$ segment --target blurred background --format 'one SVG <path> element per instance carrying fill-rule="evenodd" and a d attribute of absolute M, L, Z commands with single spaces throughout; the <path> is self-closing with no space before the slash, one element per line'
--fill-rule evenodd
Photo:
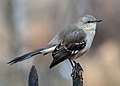
<path fill-rule="evenodd" d="M 97 25 L 97 33 L 94 40 L 92 47 L 88 53 L 81 58 L 78 59 L 77 62 L 80 62 L 84 70 L 84 86 L 120 86 L 120 18 L 119 20 L 120 12 L 120 0 L 33 0 L 0 0 L 0 86 L 27 86 L 28 77 L 30 69 L 33 64 L 36 66 L 38 72 L 39 78 L 39 86 L 72 86 L 72 83 L 70 75 L 71 73 L 71 67 L 68 61 L 63 62 L 63 63 L 58 65 L 52 69 L 48 69 L 52 59 L 51 55 L 44 56 L 40 55 L 23 62 L 16 64 L 11 66 L 6 64 L 9 61 L 15 57 L 26 53 L 41 47 L 44 47 L 46 43 L 50 41 L 56 34 L 60 30 L 72 23 L 78 20 L 78 18 L 84 15 L 89 14 L 94 16 L 98 19 L 102 19 L 103 21 Z"/>

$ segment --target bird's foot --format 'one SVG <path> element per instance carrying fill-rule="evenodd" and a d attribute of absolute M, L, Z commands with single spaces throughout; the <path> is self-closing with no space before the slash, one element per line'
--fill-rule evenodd
<path fill-rule="evenodd" d="M 76 79 L 77 76 L 79 76 L 82 81 L 83 79 L 83 75 L 82 77 L 83 69 L 80 64 L 75 62 L 76 61 L 73 61 L 75 65 L 74 65 L 72 70 L 71 77 L 74 79 L 72 80 Z"/>

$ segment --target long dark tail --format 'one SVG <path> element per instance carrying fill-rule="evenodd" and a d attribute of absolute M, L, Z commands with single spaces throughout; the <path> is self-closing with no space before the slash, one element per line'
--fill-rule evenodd
<path fill-rule="evenodd" d="M 23 55 L 19 57 L 14 58 L 14 59 L 7 63 L 8 64 L 12 65 L 13 64 L 18 63 L 16 62 L 21 62 L 22 61 L 30 58 L 38 54 L 42 54 L 42 52 L 44 49 L 45 48 L 41 49 L 38 49 L 34 51 L 27 54 Z"/>

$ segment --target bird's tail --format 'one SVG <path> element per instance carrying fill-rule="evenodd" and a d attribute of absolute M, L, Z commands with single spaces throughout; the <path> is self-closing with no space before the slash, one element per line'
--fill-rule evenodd
<path fill-rule="evenodd" d="M 39 54 L 47 54 L 53 51 L 54 49 L 54 47 L 50 47 L 52 48 L 46 48 L 48 49 L 44 48 L 38 49 L 34 51 L 21 56 L 15 58 L 6 64 L 10 64 L 11 65 L 16 63 L 19 62 L 23 61 L 32 57 Z"/>
<path fill-rule="evenodd" d="M 14 64 L 18 62 L 20 62 L 24 60 L 28 59 L 38 54 L 42 54 L 42 52 L 41 51 L 45 49 L 40 49 L 36 50 L 32 52 L 26 54 L 15 58 L 6 64 L 10 64 L 10 65 Z"/>

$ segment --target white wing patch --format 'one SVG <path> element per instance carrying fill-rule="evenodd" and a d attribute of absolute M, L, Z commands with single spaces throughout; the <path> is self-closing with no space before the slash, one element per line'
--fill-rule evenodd
<path fill-rule="evenodd" d="M 56 47 L 57 46 L 53 46 L 53 47 L 46 49 L 40 52 L 44 54 L 53 52 Z"/>

